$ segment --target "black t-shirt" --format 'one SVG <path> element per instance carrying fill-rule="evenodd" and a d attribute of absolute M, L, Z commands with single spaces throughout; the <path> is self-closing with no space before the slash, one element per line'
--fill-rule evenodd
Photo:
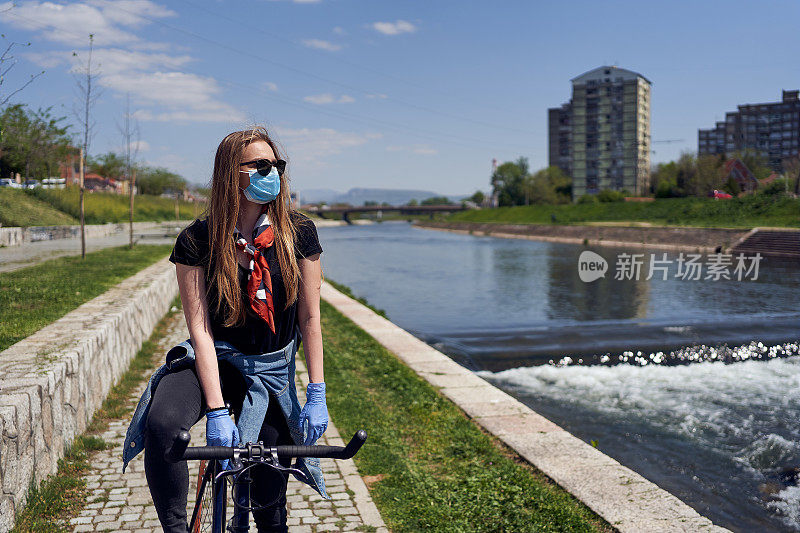
<path fill-rule="evenodd" d="M 273 334 L 266 322 L 253 312 L 246 294 L 247 277 L 250 270 L 238 264 L 239 283 L 246 313 L 244 324 L 236 327 L 222 327 L 227 309 L 227 304 L 223 301 L 219 313 L 215 312 L 217 294 L 217 290 L 208 277 L 213 270 L 213 261 L 209 265 L 209 232 L 207 219 L 197 219 L 179 234 L 169 259 L 173 263 L 203 267 L 209 292 L 207 297 L 212 333 L 215 340 L 223 340 L 229 342 L 245 354 L 256 354 L 272 352 L 281 349 L 292 339 L 297 321 L 297 301 L 285 310 L 286 292 L 274 244 L 267 249 L 265 255 L 269 267 L 272 285 L 276 332 Z M 297 237 L 295 241 L 295 255 L 299 259 L 322 252 L 315 225 L 309 218 L 297 211 L 292 211 L 291 216 L 297 227 Z"/>

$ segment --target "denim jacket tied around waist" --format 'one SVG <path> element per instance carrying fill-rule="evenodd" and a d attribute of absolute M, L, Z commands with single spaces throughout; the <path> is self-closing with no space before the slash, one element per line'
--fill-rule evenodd
<path fill-rule="evenodd" d="M 241 372 L 246 380 L 248 388 L 237 424 L 241 443 L 256 442 L 270 401 L 270 392 L 276 398 L 285 417 L 294 442 L 299 445 L 304 443 L 304 429 L 299 427 L 298 422 L 301 410 L 295 387 L 295 356 L 301 337 L 297 326 L 293 339 L 281 350 L 264 354 L 248 355 L 242 353 L 228 342 L 215 340 L 214 344 L 218 360 L 229 362 Z M 191 340 L 187 339 L 169 350 L 164 364 L 152 375 L 146 388 L 139 401 L 126 434 L 123 452 L 123 472 L 131 460 L 143 450 L 147 417 L 152 396 L 161 378 L 169 372 L 193 366 L 195 362 L 195 355 Z M 318 458 L 297 458 L 294 466 L 304 473 L 304 478 L 293 474 L 298 479 L 317 491 L 324 498 L 329 500 Z"/>

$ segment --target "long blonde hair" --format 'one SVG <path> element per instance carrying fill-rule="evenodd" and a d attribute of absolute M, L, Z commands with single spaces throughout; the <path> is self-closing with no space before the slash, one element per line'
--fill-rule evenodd
<path fill-rule="evenodd" d="M 216 153 L 212 178 L 210 200 L 207 213 L 209 232 L 209 264 L 215 256 L 213 272 L 209 272 L 210 284 L 216 285 L 218 296 L 216 302 L 208 302 L 219 312 L 223 302 L 227 303 L 227 314 L 222 326 L 229 327 L 244 324 L 246 307 L 240 292 L 234 233 L 240 207 L 239 182 L 239 171 L 244 148 L 254 141 L 265 141 L 272 149 L 277 158 L 282 158 L 276 145 L 265 128 L 260 126 L 251 129 L 233 132 L 226 136 L 219 145 Z M 290 213 L 292 209 L 287 171 L 280 178 L 280 192 L 277 198 L 266 205 L 267 213 L 275 234 L 274 243 L 286 292 L 286 309 L 297 301 L 300 275 L 294 247 L 297 229 Z"/>

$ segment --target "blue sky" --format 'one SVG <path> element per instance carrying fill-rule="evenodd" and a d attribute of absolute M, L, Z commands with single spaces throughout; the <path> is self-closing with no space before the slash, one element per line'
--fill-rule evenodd
<path fill-rule="evenodd" d="M 738 104 L 779 100 L 781 89 L 800 89 L 799 2 L 676 1 L 668 2 L 533 2 L 289 0 L 218 1 L 84 0 L 80 2 L 19 1 L 0 5 L 0 25 L 6 41 L 31 42 L 29 47 L 14 49 L 18 60 L 1 89 L 7 92 L 43 68 L 46 72 L 12 101 L 46 107 L 76 123 L 71 113 L 77 99 L 72 70 L 87 51 L 88 34 L 94 32 L 102 93 L 92 113 L 97 126 L 89 153 L 119 150 L 123 143 L 117 125 L 123 118 L 127 93 L 140 128 L 140 162 L 169 168 L 197 185 L 208 182 L 217 144 L 226 133 L 258 122 L 269 127 L 287 152 L 293 189 L 326 188 L 344 191 L 352 187 L 417 188 L 453 195 L 487 189 L 493 157 L 501 162 L 527 156 L 533 169 L 547 166 L 547 110 L 570 99 L 570 78 L 607 63 L 639 72 L 652 81 L 652 140 L 684 139 L 676 143 L 654 143 L 654 162 L 674 159 L 684 150 L 696 150 L 697 129 L 710 127 Z"/>

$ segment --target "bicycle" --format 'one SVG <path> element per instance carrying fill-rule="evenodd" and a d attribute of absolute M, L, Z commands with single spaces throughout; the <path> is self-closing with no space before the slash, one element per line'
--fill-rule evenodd
<path fill-rule="evenodd" d="M 368 437 L 364 429 L 357 431 L 346 446 L 294 445 L 265 446 L 261 443 L 248 443 L 241 447 L 209 446 L 189 448 L 190 435 L 187 430 L 181 430 L 165 456 L 170 463 L 185 460 L 201 460 L 196 499 L 189 527 L 191 533 L 205 532 L 214 533 L 244 533 L 249 531 L 249 516 L 252 511 L 273 505 L 281 498 L 281 494 L 271 502 L 253 507 L 250 500 L 251 469 L 259 466 L 270 468 L 279 473 L 304 474 L 294 467 L 285 467 L 279 463 L 278 457 L 308 457 L 342 459 L 352 459 Z M 227 504 L 227 477 L 232 477 L 234 511 L 230 524 L 226 524 Z M 220 461 L 230 459 L 230 469 L 222 470 Z"/>

